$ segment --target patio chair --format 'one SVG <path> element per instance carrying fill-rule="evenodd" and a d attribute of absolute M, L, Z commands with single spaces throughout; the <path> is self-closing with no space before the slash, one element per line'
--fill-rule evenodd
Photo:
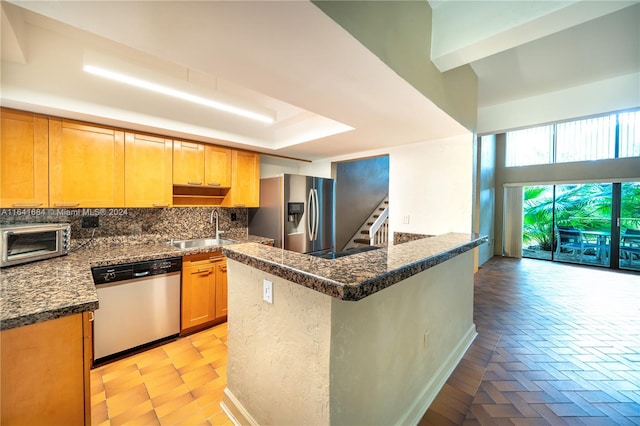
<path fill-rule="evenodd" d="M 627 229 L 623 235 L 622 233 L 620 244 L 620 258 L 630 263 L 630 265 L 636 262 L 640 263 L 640 229 Z"/>
<path fill-rule="evenodd" d="M 580 230 L 569 226 L 556 226 L 556 238 L 557 242 L 556 249 L 556 257 L 560 258 L 560 254 L 567 254 L 582 263 L 586 251 L 592 251 L 595 255 L 599 248 L 598 244 L 590 242 L 586 239 Z"/>

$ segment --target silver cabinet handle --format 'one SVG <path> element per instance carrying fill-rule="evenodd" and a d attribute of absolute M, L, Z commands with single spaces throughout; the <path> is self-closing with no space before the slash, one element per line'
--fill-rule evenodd
<path fill-rule="evenodd" d="M 211 182 L 206 184 L 209 186 L 217 187 L 221 186 L 221 184 L 216 182 Z"/>
<path fill-rule="evenodd" d="M 167 203 L 163 204 L 159 203 L 152 203 L 153 207 L 169 207 L 169 204 Z"/>
<path fill-rule="evenodd" d="M 57 207 L 76 207 L 80 205 L 80 203 L 78 202 L 64 202 L 60 203 L 54 203 L 54 206 Z"/>
<path fill-rule="evenodd" d="M 196 182 L 188 181 L 187 184 L 190 185 L 202 185 L 202 182 Z"/>

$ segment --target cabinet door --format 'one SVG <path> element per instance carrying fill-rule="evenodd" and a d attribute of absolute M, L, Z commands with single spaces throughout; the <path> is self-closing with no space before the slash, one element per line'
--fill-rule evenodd
<path fill-rule="evenodd" d="M 259 207 L 260 169 L 260 159 L 259 154 L 251 152 L 232 150 L 232 181 L 231 188 L 229 192 L 228 200 L 225 205 L 233 207 Z"/>
<path fill-rule="evenodd" d="M 130 207 L 167 207 L 171 204 L 172 192 L 172 140 L 163 138 L 131 133 L 125 133 L 125 206 Z"/>
<path fill-rule="evenodd" d="M 226 259 L 217 263 L 216 268 L 216 313 L 215 315 L 216 319 L 227 316 L 227 297 L 228 299 L 227 290 L 227 270 Z"/>
<path fill-rule="evenodd" d="M 204 186 L 204 145 L 185 141 L 173 140 L 173 185 L 179 185 Z"/>
<path fill-rule="evenodd" d="M 0 423 L 4 425 L 85 425 L 85 398 L 90 398 L 90 394 L 85 394 L 83 355 L 83 324 L 82 313 L 8 330 L 0 331 L 1 356 L 1 394 Z"/>
<path fill-rule="evenodd" d="M 216 277 L 214 264 L 206 264 L 204 265 L 196 265 L 183 268 L 182 281 L 182 301 L 181 330 L 204 324 L 215 319 L 215 281 Z"/>
<path fill-rule="evenodd" d="M 220 147 L 207 145 L 204 147 L 205 151 L 205 185 L 213 187 L 229 187 L 231 184 L 231 149 Z"/>
<path fill-rule="evenodd" d="M 0 127 L 1 131 L 0 142 L 0 207 L 12 208 L 43 207 L 48 207 L 49 198 L 48 171 L 48 121 L 46 117 L 31 113 L 2 109 L 0 113 L 1 119 Z"/>
<path fill-rule="evenodd" d="M 124 205 L 124 132 L 116 129 L 88 125 L 64 120 L 49 118 L 50 174 L 50 203 L 52 207 L 120 207 Z"/>

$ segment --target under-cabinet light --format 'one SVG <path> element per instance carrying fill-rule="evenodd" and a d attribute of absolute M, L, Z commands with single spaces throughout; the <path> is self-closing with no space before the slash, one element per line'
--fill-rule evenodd
<path fill-rule="evenodd" d="M 82 67 L 84 71 L 95 75 L 132 86 L 184 100 L 201 105 L 265 123 L 272 124 L 275 120 L 271 117 L 221 102 L 205 98 L 182 91 L 174 89 L 124 74 L 92 65 L 86 64 Z"/>

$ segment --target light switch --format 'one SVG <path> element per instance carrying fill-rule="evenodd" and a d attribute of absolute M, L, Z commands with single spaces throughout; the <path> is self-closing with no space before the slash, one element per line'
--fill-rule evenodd
<path fill-rule="evenodd" d="M 264 278 L 263 283 L 263 300 L 268 303 L 272 304 L 273 302 L 273 286 L 272 282 Z"/>
<path fill-rule="evenodd" d="M 403 216 L 403 224 L 409 224 L 410 222 L 410 215 L 407 215 Z"/>

